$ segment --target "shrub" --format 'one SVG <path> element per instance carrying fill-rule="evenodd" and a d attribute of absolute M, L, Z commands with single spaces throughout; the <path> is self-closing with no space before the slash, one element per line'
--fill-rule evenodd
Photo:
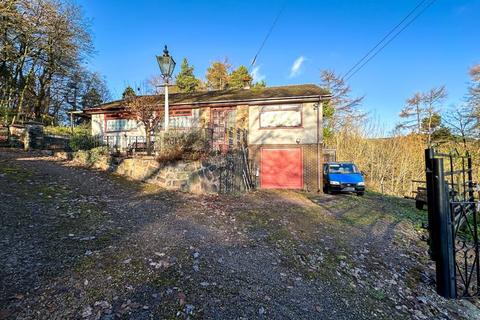
<path fill-rule="evenodd" d="M 48 135 L 52 135 L 67 136 L 69 137 L 75 135 L 89 135 L 90 133 L 90 129 L 88 124 L 82 124 L 73 128 L 73 135 L 72 132 L 71 127 L 65 126 L 46 126 L 44 129 L 44 133 Z"/>
<path fill-rule="evenodd" d="M 184 130 L 186 131 L 175 130 L 169 131 L 160 136 L 157 141 L 163 138 L 163 143 L 158 143 L 164 147 L 159 151 L 158 161 L 163 162 L 182 160 L 198 160 L 210 152 L 209 141 L 203 130 L 199 129 Z"/>
<path fill-rule="evenodd" d="M 74 159 L 83 164 L 88 166 L 92 166 L 96 164 L 100 161 L 103 160 L 108 161 L 107 157 L 109 156 L 109 151 L 108 147 L 102 146 L 100 147 L 96 147 L 89 150 L 80 150 L 76 151 L 74 155 Z"/>
<path fill-rule="evenodd" d="M 69 147 L 70 147 L 72 151 L 85 150 L 89 150 L 99 146 L 99 142 L 98 141 L 95 137 L 88 135 L 73 135 L 70 139 L 69 143 Z"/>

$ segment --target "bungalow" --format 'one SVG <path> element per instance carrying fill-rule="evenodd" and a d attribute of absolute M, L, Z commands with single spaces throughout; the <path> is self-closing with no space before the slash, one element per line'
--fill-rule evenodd
<path fill-rule="evenodd" d="M 170 128 L 183 128 L 196 127 L 213 129 L 213 144 L 219 148 L 228 144 L 226 133 L 230 129 L 245 129 L 248 133 L 249 156 L 258 165 L 260 188 L 303 189 L 313 191 L 321 190 L 322 146 L 322 104 L 330 98 L 328 91 L 312 84 L 273 87 L 170 94 L 170 123 Z M 91 116 L 91 129 L 93 135 L 106 137 L 111 141 L 124 139 L 127 143 L 145 134 L 142 126 L 128 115 L 128 111 L 123 100 L 118 100 L 89 109 L 84 112 Z M 163 108 L 164 96 L 157 94 L 159 109 Z"/>

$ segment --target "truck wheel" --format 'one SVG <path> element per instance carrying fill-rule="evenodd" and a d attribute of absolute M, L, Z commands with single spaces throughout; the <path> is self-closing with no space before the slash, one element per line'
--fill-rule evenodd
<path fill-rule="evenodd" d="M 357 192 L 357 196 L 363 196 L 364 194 L 364 192 Z"/>

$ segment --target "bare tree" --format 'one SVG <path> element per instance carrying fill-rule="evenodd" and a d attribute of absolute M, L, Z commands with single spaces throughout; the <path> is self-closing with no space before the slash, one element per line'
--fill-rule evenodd
<path fill-rule="evenodd" d="M 346 83 L 344 79 L 330 70 L 325 70 L 321 72 L 321 85 L 328 90 L 332 96 L 328 104 L 324 104 L 324 128 L 337 132 L 343 127 L 357 121 L 365 118 L 366 114 L 361 112 L 358 108 L 365 97 L 351 97 L 351 87 Z"/>
<path fill-rule="evenodd" d="M 434 88 L 423 94 L 422 100 L 424 105 L 425 118 L 422 120 L 423 124 L 423 131 L 427 136 L 427 140 L 428 146 L 431 146 L 432 140 L 432 135 L 436 126 L 434 121 L 440 113 L 441 104 L 443 103 L 447 96 L 445 86 L 440 86 L 442 87 Z"/>
<path fill-rule="evenodd" d="M 126 104 L 128 111 L 133 117 L 136 120 L 143 124 L 145 132 L 145 137 L 147 153 L 150 155 L 151 153 L 151 137 L 155 132 L 159 125 L 163 119 L 164 112 L 161 109 L 155 96 L 150 96 L 146 95 L 144 96 L 131 96 L 126 99 Z"/>
<path fill-rule="evenodd" d="M 427 137 L 427 142 L 430 147 L 432 140 L 432 136 L 435 130 L 440 127 L 441 123 L 440 109 L 442 104 L 447 96 L 445 86 L 440 86 L 442 87 L 433 88 L 426 92 L 416 92 L 411 98 L 407 99 L 405 107 L 401 111 L 399 115 L 403 121 L 396 126 L 396 129 L 401 130 L 407 129 L 408 131 L 415 132 L 419 134 L 425 134 Z"/>
<path fill-rule="evenodd" d="M 92 40 L 89 31 L 89 27 L 85 20 L 79 7 L 66 0 L 9 0 L 0 2 L 0 71 L 0 108 L 7 110 L 6 114 L 14 114 L 11 122 L 15 122 L 18 115 L 39 120 L 53 117 L 57 122 L 63 111 L 78 105 L 77 100 L 83 98 L 78 94 L 72 106 L 66 98 L 67 92 L 76 91 L 71 83 L 89 86 L 90 77 L 78 77 L 78 73 L 83 74 L 83 65 L 86 57 L 90 56 L 93 52 Z M 103 95 L 97 89 L 90 90 L 88 100 L 93 101 L 92 97 Z"/>
<path fill-rule="evenodd" d="M 469 106 L 471 110 L 471 113 L 475 115 L 477 119 L 477 127 L 480 127 L 480 64 L 474 66 L 469 70 L 469 74 L 471 78 L 470 84 L 468 90 L 467 101 Z"/>
<path fill-rule="evenodd" d="M 474 137 L 476 129 L 476 117 L 471 113 L 471 109 L 466 106 L 460 106 L 446 112 L 443 118 L 445 122 L 448 126 L 455 137 L 461 139 L 463 146 L 466 150 L 468 149 L 467 142 L 470 139 Z"/>
<path fill-rule="evenodd" d="M 424 110 L 421 105 L 423 98 L 422 94 L 417 92 L 411 98 L 407 99 L 405 107 L 401 111 L 399 115 L 401 119 L 405 120 L 396 127 L 399 129 L 415 130 L 417 133 L 421 133 L 421 127 Z"/>

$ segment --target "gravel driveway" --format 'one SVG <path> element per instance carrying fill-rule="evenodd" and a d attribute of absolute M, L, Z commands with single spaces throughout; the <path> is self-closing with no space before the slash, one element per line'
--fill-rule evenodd
<path fill-rule="evenodd" d="M 82 168 L 45 156 L 3 149 L 0 154 L 0 319 L 350 319 L 466 319 L 479 316 L 472 303 L 443 300 L 434 293 L 433 267 L 426 254 L 426 244 L 420 240 L 424 232 L 418 227 L 426 215 L 407 201 L 370 194 L 364 197 L 315 195 L 289 191 L 259 191 L 244 195 L 199 196 L 165 190 L 105 173 Z"/>

